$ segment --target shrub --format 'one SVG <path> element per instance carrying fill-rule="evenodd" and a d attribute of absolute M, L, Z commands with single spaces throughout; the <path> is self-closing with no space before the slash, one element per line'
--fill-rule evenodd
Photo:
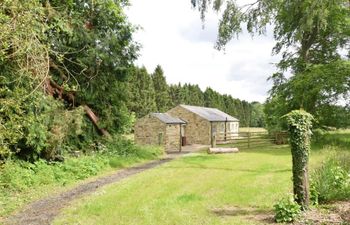
<path fill-rule="evenodd" d="M 16 156 L 34 162 L 39 158 L 52 159 L 61 154 L 61 150 L 68 140 L 82 133 L 84 113 L 82 107 L 78 107 L 73 110 L 65 110 L 63 102 L 55 100 L 51 97 L 40 92 L 36 92 L 29 95 L 28 90 L 19 88 L 12 90 L 6 88 L 2 88 L 0 83 L 0 160 L 6 160 L 11 157 Z"/>
<path fill-rule="evenodd" d="M 333 155 L 329 158 L 318 168 L 313 172 L 311 185 L 313 186 L 313 196 L 317 198 L 313 201 L 317 201 L 321 202 L 327 202 L 337 200 L 350 200 L 350 154 L 345 154 L 338 155 Z"/>
<path fill-rule="evenodd" d="M 161 147 L 157 146 L 143 146 L 135 145 L 132 140 L 128 140 L 118 136 L 115 136 L 107 142 L 105 146 L 99 151 L 102 153 L 108 156 L 114 156 L 129 157 L 131 156 L 144 159 L 151 159 L 157 157 L 157 156 L 162 154 L 164 151 Z"/>
<path fill-rule="evenodd" d="M 339 130 L 330 132 L 323 130 L 317 129 L 313 131 L 315 135 L 313 135 L 313 146 L 316 146 L 321 149 L 326 146 L 331 146 L 333 149 L 335 146 L 339 149 L 347 150 L 350 149 L 350 140 L 349 135 L 347 130 Z"/>
<path fill-rule="evenodd" d="M 109 166 L 109 158 L 96 155 L 94 156 L 86 156 L 78 158 L 71 158 L 62 163 L 50 163 L 50 164 L 43 160 L 36 161 L 35 163 L 31 163 L 20 160 L 7 161 L 0 170 L 0 190 L 3 190 L 7 192 L 20 192 L 40 186 L 57 183 L 64 185 L 72 182 L 76 180 L 80 180 L 98 174 L 98 172 Z"/>
<path fill-rule="evenodd" d="M 299 215 L 301 211 L 301 206 L 297 203 L 294 200 L 293 196 L 292 195 L 288 195 L 290 196 L 285 197 L 278 201 L 278 203 L 274 205 L 275 217 L 276 222 L 280 223 L 281 222 L 293 222 Z"/>

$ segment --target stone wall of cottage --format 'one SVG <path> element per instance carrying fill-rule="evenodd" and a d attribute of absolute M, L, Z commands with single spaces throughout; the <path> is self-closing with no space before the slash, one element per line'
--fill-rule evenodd
<path fill-rule="evenodd" d="M 184 108 L 179 105 L 179 106 L 176 107 L 168 111 L 169 114 L 175 117 L 177 117 L 187 122 L 185 129 L 185 133 L 184 135 L 186 138 L 187 144 L 200 144 L 209 145 L 211 140 L 210 133 L 211 128 L 210 127 L 210 122 L 206 120 L 194 113 Z"/>
<path fill-rule="evenodd" d="M 166 127 L 165 142 L 165 146 L 166 150 L 179 150 L 180 148 L 180 124 L 167 124 Z"/>
<path fill-rule="evenodd" d="M 158 119 L 149 115 L 146 116 L 137 120 L 134 127 L 134 139 L 136 144 L 145 145 L 160 145 L 165 147 L 166 143 L 166 124 L 162 122 Z"/>

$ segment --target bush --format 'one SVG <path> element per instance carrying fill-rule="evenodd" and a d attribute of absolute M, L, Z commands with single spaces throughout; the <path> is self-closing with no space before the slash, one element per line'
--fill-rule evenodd
<path fill-rule="evenodd" d="M 78 107 L 73 110 L 65 110 L 63 102 L 54 99 L 41 92 L 36 92 L 29 95 L 29 90 L 18 88 L 11 90 L 2 87 L 0 82 L 0 159 L 4 161 L 10 158 L 18 157 L 33 162 L 40 158 L 44 158 L 50 160 L 55 158 L 55 156 L 62 154 L 61 150 L 67 143 L 72 138 L 82 134 L 82 129 L 85 125 L 84 120 L 84 112 L 82 107 Z"/>
<path fill-rule="evenodd" d="M 72 182 L 76 180 L 81 180 L 94 175 L 109 166 L 107 157 L 102 157 L 97 155 L 95 156 L 86 156 L 74 159 L 75 158 L 71 158 L 62 163 L 48 163 L 45 161 L 41 160 L 31 163 L 20 160 L 15 160 L 6 162 L 0 172 L 0 190 L 7 192 L 21 192 L 40 186 L 51 184 L 59 184 L 64 185 Z"/>
<path fill-rule="evenodd" d="M 350 200 L 350 154 L 342 153 L 344 154 L 333 155 L 324 162 L 323 162 L 322 166 L 318 168 L 313 172 L 312 177 L 311 184 L 314 190 L 313 189 L 312 197 L 314 197 L 313 201 L 322 203 L 337 200 Z"/>
<path fill-rule="evenodd" d="M 334 149 L 335 145 L 338 149 L 349 150 L 350 148 L 350 140 L 348 130 L 341 130 L 333 131 L 331 132 L 319 129 L 317 129 L 312 132 L 314 132 L 313 141 L 312 145 L 322 149 L 323 147 L 328 146 L 332 146 Z"/>
<path fill-rule="evenodd" d="M 164 151 L 161 147 L 157 146 L 143 146 L 135 145 L 132 140 L 128 140 L 118 136 L 113 137 L 110 141 L 108 141 L 104 147 L 100 150 L 104 155 L 111 156 L 133 157 L 135 157 L 145 159 L 151 159 L 157 157 L 157 156 L 162 154 Z"/>
<path fill-rule="evenodd" d="M 289 196 L 282 198 L 278 203 L 274 205 L 275 217 L 276 222 L 280 223 L 281 222 L 292 222 L 298 217 L 301 212 L 301 206 L 295 202 L 293 197 L 294 196 L 290 195 Z"/>

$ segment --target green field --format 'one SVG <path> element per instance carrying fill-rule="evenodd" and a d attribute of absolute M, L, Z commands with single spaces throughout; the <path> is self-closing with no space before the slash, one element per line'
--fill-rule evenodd
<path fill-rule="evenodd" d="M 156 168 L 126 179 L 119 183 L 101 189 L 96 193 L 75 202 L 56 219 L 54 224 L 123 224 L 128 225 L 135 224 L 182 224 L 256 224 L 265 223 L 258 219 L 266 215 L 271 217 L 272 207 L 277 200 L 292 190 L 291 173 L 291 158 L 289 146 L 271 146 L 265 148 L 245 150 L 237 154 L 209 155 L 203 152 L 187 156 Z M 310 163 L 313 168 L 326 156 L 327 151 L 319 149 L 312 153 Z"/>

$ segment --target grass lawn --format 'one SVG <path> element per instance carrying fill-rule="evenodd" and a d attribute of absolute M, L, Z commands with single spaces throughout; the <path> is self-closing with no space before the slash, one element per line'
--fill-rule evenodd
<path fill-rule="evenodd" d="M 119 183 L 111 185 L 100 190 L 92 196 L 88 196 L 75 202 L 68 208 L 55 220 L 54 224 L 103 224 L 107 225 L 112 224 L 138 225 L 145 224 L 154 225 L 177 224 L 181 225 L 188 224 L 259 224 L 258 220 L 246 219 L 244 208 L 254 209 L 256 212 L 271 213 L 274 204 L 278 199 L 292 190 L 291 171 L 291 158 L 289 146 L 271 146 L 258 149 L 245 150 L 237 154 L 213 155 L 208 155 L 204 152 L 187 156 L 164 165 L 126 179 Z M 315 166 L 324 156 L 324 151 L 315 151 L 311 157 L 311 167 Z M 234 207 L 242 208 L 236 216 L 221 215 L 219 213 Z"/>

